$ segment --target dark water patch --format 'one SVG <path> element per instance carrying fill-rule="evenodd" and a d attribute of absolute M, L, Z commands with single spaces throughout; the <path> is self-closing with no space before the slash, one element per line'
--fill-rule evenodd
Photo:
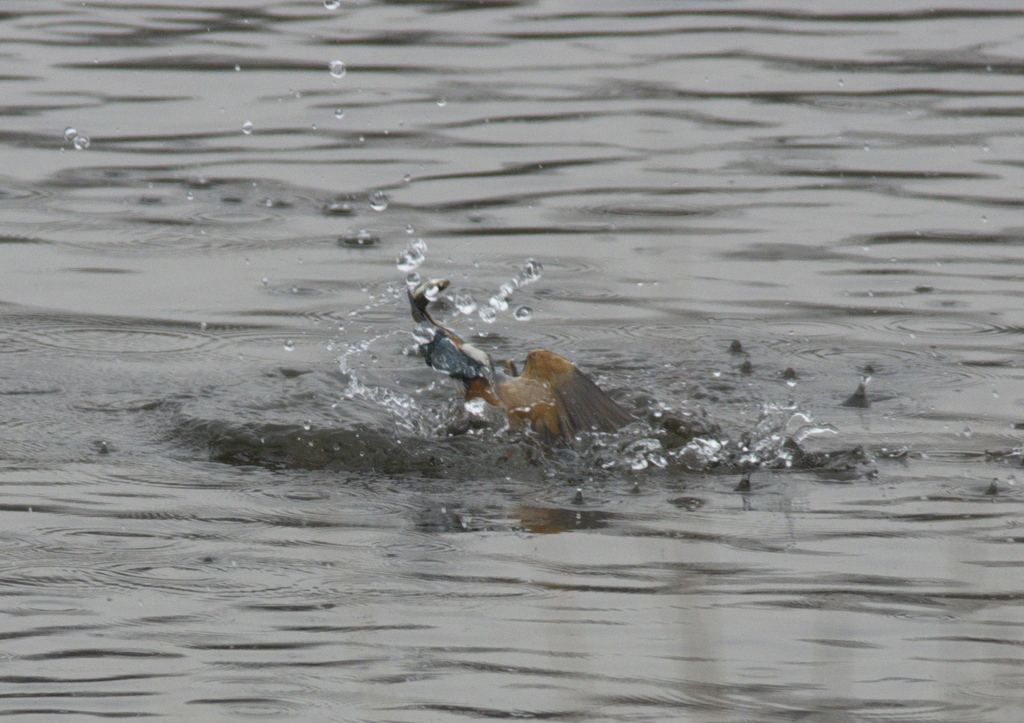
<path fill-rule="evenodd" d="M 1024 243 L 1024 234 L 1008 232 L 998 233 L 981 233 L 973 232 L 953 233 L 931 230 L 933 231 L 918 231 L 911 233 L 889 233 L 855 237 L 845 240 L 845 244 L 866 247 L 881 245 L 918 244 L 947 244 L 971 246 L 978 245 L 1016 246 Z"/>
<path fill-rule="evenodd" d="M 766 20 L 778 20 L 817 23 L 852 23 L 931 22 L 961 19 L 965 20 L 977 18 L 996 19 L 1020 17 L 1024 12 L 1015 9 L 987 8 L 979 10 L 952 7 L 944 8 L 911 9 L 891 8 L 883 12 L 859 10 L 805 10 L 743 7 L 685 8 L 650 8 L 638 7 L 627 9 L 612 8 L 600 10 L 590 9 L 548 13 L 538 18 L 551 21 L 621 19 L 633 20 L 662 19 L 666 17 L 705 18 L 725 18 L 732 22 L 736 17 Z"/>
<path fill-rule="evenodd" d="M 837 251 L 825 246 L 808 246 L 790 243 L 777 243 L 767 244 L 759 243 L 740 250 L 721 251 L 721 256 L 731 259 L 770 262 L 775 261 L 787 262 L 792 261 L 828 261 L 832 262 L 845 261 L 863 261 L 863 257 Z"/>
<path fill-rule="evenodd" d="M 200 420 L 184 418 L 178 421 L 176 433 L 192 443 L 207 448 L 212 460 L 239 466 L 257 465 L 278 469 L 311 469 L 362 470 L 385 474 L 443 472 L 443 448 L 433 449 L 433 443 L 411 439 L 399 440 L 380 430 L 364 427 L 353 429 L 308 429 L 302 425 L 234 424 L 213 420 Z"/>
<path fill-rule="evenodd" d="M 125 274 L 135 274 L 139 273 L 137 270 L 113 267 L 77 267 L 65 269 L 66 271 L 74 273 L 91 274 L 110 274 L 114 275 Z"/>
<path fill-rule="evenodd" d="M 273 72 L 306 73 L 323 72 L 327 70 L 327 63 L 279 58 L 209 54 L 184 54 L 170 59 L 166 57 L 140 57 L 88 63 L 65 63 L 60 66 L 67 69 L 121 71 L 157 71 L 166 72 L 170 70 L 185 72 Z M 469 70 L 411 65 L 401 65 L 382 63 L 363 63 L 358 66 L 358 73 L 365 73 L 415 75 L 441 72 L 447 75 L 469 74 Z"/>
<path fill-rule="evenodd" d="M 171 659 L 185 657 L 180 654 L 172 653 L 120 648 L 87 648 L 83 649 L 74 649 L 45 653 L 20 656 L 22 660 L 31 661 L 46 661 L 76 659 Z"/>
<path fill-rule="evenodd" d="M 863 73 L 889 73 L 903 75 L 922 73 L 943 73 L 1016 76 L 1024 73 L 1024 63 L 1005 56 L 991 56 L 980 53 L 962 52 L 931 53 L 924 51 L 912 52 L 890 53 L 894 58 L 886 60 L 842 59 L 832 58 L 826 59 L 766 54 L 732 53 L 721 56 L 725 58 L 740 58 L 753 60 L 785 70 L 842 72 L 850 74 Z"/>
<path fill-rule="evenodd" d="M 857 180 L 968 180 L 996 179 L 1000 177 L 996 174 L 941 171 L 911 171 L 901 170 L 897 171 L 881 169 L 876 170 L 843 168 L 836 168 L 824 170 L 812 169 L 782 168 L 775 172 L 784 175 L 818 177 Z"/>
<path fill-rule="evenodd" d="M 610 204 L 592 207 L 588 209 L 593 213 L 601 215 L 612 215 L 668 218 L 702 216 L 712 215 L 715 211 L 708 209 L 687 208 L 683 207 L 663 205 L 649 205 L 639 203 L 635 204 Z"/>
<path fill-rule="evenodd" d="M 49 242 L 42 239 L 18 236 L 0 235 L 0 244 L 44 244 Z"/>

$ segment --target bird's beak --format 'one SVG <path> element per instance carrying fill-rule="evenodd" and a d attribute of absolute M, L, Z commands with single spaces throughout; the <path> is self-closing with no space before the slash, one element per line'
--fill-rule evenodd
<path fill-rule="evenodd" d="M 446 279 L 434 279 L 423 282 L 408 292 L 413 320 L 418 323 L 427 322 L 437 325 L 427 311 L 427 305 L 438 297 L 436 295 L 448 288 L 450 281 Z M 434 299 L 428 298 L 428 291 L 433 291 Z"/>

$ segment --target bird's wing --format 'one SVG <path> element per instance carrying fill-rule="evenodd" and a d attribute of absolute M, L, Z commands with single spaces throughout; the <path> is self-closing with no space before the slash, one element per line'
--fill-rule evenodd
<path fill-rule="evenodd" d="M 632 421 L 631 416 L 573 364 L 559 355 L 544 350 L 535 350 L 528 354 L 521 378 L 532 380 L 546 384 L 551 391 L 554 403 L 554 416 L 550 412 L 539 419 L 532 419 L 534 428 L 543 436 L 570 443 L 578 433 L 587 431 L 612 432 Z"/>

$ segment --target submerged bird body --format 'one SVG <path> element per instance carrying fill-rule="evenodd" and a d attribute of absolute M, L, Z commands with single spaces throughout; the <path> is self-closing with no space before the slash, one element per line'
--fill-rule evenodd
<path fill-rule="evenodd" d="M 413 319 L 421 324 L 429 340 L 420 345 L 420 350 L 429 366 L 454 378 L 461 383 L 466 402 L 476 399 L 503 410 L 512 428 L 531 428 L 547 443 L 570 444 L 580 432 L 613 432 L 632 421 L 631 417 L 590 379 L 568 360 L 552 352 L 537 349 L 528 354 L 521 373 L 517 374 L 514 365 L 506 362 L 504 371 L 497 369 L 487 353 L 473 346 L 433 320 L 428 311 L 427 287 L 434 286 L 440 293 L 449 285 L 445 279 L 422 284 L 409 292 Z"/>

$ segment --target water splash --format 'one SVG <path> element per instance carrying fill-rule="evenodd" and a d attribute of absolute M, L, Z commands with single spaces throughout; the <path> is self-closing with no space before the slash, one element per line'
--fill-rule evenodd
<path fill-rule="evenodd" d="M 743 467 L 772 468 L 792 468 L 803 452 L 799 445 L 812 436 L 838 432 L 834 426 L 827 424 L 817 424 L 811 415 L 793 405 L 768 404 L 763 405 L 759 419 L 753 428 L 740 439 L 736 463 Z M 793 432 L 789 431 L 793 426 L 798 426 Z"/>
<path fill-rule="evenodd" d="M 404 272 L 410 272 L 420 267 L 426 259 L 427 246 L 425 242 L 422 238 L 417 238 L 409 242 L 406 248 L 399 256 L 397 260 L 397 265 L 398 269 Z"/>
<path fill-rule="evenodd" d="M 476 311 L 478 307 L 477 303 L 471 294 L 467 293 L 455 294 L 454 302 L 459 311 L 466 316 L 472 315 Z"/>
<path fill-rule="evenodd" d="M 515 278 L 514 283 L 519 287 L 524 287 L 535 282 L 541 278 L 543 269 L 542 264 L 533 258 L 527 259 L 522 268 Z"/>
<path fill-rule="evenodd" d="M 480 307 L 478 314 L 481 321 L 490 324 L 495 323 L 497 316 L 497 310 L 492 306 L 489 305 Z"/>
<path fill-rule="evenodd" d="M 397 334 L 410 334 L 412 342 L 405 350 L 406 355 L 418 354 L 418 348 L 432 340 L 437 330 L 427 323 L 413 329 L 395 329 L 346 346 L 337 363 L 348 379 L 343 398 L 365 400 L 392 419 L 398 445 L 416 438 L 438 440 L 465 435 L 489 442 L 482 446 L 468 440 L 458 446 L 463 465 L 489 467 L 494 443 L 511 445 L 509 450 L 524 450 L 517 458 L 525 461 L 533 449 L 532 465 L 561 474 L 575 475 L 656 473 L 660 470 L 731 473 L 760 469 L 850 469 L 862 474 L 870 465 L 870 456 L 862 451 L 831 454 L 806 452 L 801 445 L 811 438 L 839 431 L 833 425 L 816 422 L 812 415 L 793 404 L 765 403 L 754 425 L 727 435 L 693 402 L 673 405 L 673 400 L 638 392 L 623 404 L 634 409 L 638 420 L 613 434 L 582 434 L 571 449 L 546 449 L 533 434 L 511 430 L 503 414 L 480 399 L 464 403 L 459 394 L 440 376 L 421 388 L 403 389 L 395 374 L 382 371 L 372 346 Z M 454 309 L 463 314 L 478 313 L 481 320 L 490 324 L 509 307 L 506 296 L 541 277 L 539 265 L 529 260 L 513 283 L 503 284 L 489 302 L 479 306 L 467 292 L 454 295 Z M 404 285 L 393 285 L 365 310 L 385 304 L 406 304 Z M 427 245 L 419 238 L 410 242 L 402 258 L 425 259 Z M 518 304 L 511 314 L 518 319 L 529 319 L 533 311 Z M 420 274 L 411 270 L 405 279 L 408 286 L 423 283 Z M 441 290 L 436 284 L 425 293 L 431 301 L 438 300 Z M 437 396 L 442 396 L 448 401 L 437 405 Z M 424 393 L 434 393 L 430 403 Z"/>
<path fill-rule="evenodd" d="M 371 349 L 376 343 L 408 332 L 393 330 L 347 345 L 344 350 L 337 358 L 338 368 L 349 380 L 341 395 L 345 400 L 362 400 L 370 403 L 389 415 L 395 429 L 407 434 L 421 436 L 434 436 L 438 422 L 423 410 L 415 396 L 394 389 L 387 381 L 373 380 L 373 370 L 376 359 Z M 432 336 L 433 330 L 418 330 L 413 334 L 418 342 L 428 333 Z"/>
<path fill-rule="evenodd" d="M 663 445 L 658 439 L 648 437 L 636 440 L 628 445 L 622 454 L 622 463 L 634 471 L 640 471 L 646 469 L 651 465 L 664 469 L 668 464 Z"/>

